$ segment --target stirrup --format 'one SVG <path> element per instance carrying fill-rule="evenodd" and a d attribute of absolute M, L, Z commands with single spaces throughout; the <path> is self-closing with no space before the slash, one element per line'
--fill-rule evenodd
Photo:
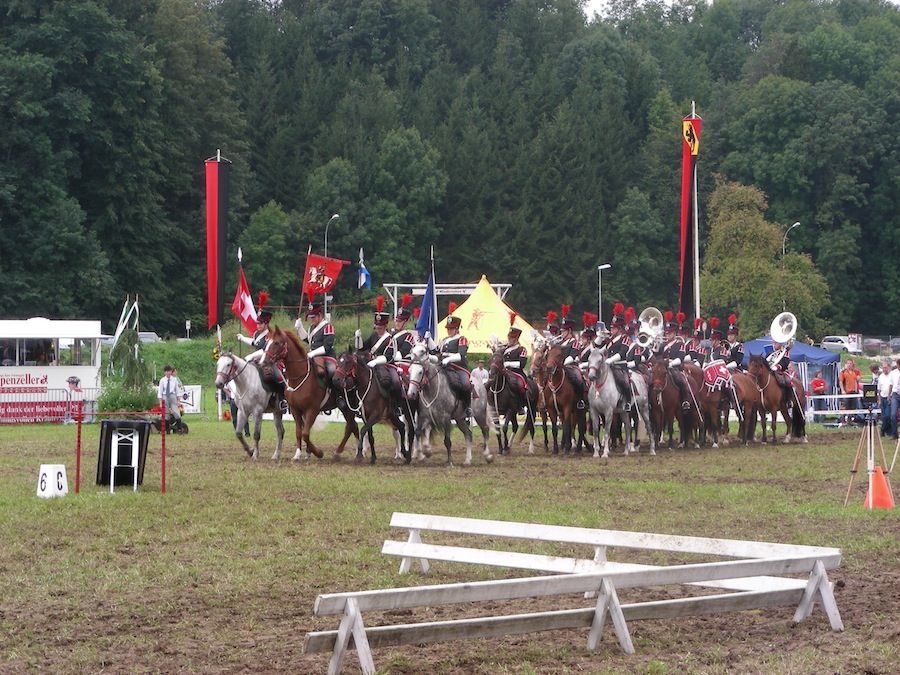
<path fill-rule="evenodd" d="M 682 410 L 684 411 L 688 411 L 691 409 L 691 405 L 689 401 L 683 401 L 682 404 Z"/>
<path fill-rule="evenodd" d="M 624 402 L 622 406 L 622 411 L 625 412 L 630 412 L 632 408 L 632 404 L 629 402 Z"/>
<path fill-rule="evenodd" d="M 290 411 L 289 406 L 286 400 L 287 399 L 282 398 L 280 402 L 280 407 L 283 415 L 287 415 Z"/>
<path fill-rule="evenodd" d="M 587 406 L 586 405 L 584 401 L 584 400 L 579 399 L 577 403 L 577 409 L 580 410 L 585 410 Z"/>
<path fill-rule="evenodd" d="M 465 416 L 470 419 L 474 417 L 474 413 L 471 407 L 472 406 L 470 406 L 466 408 L 465 412 Z"/>

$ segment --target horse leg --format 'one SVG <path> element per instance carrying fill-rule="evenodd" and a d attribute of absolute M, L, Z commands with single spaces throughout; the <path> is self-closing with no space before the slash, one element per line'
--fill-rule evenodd
<path fill-rule="evenodd" d="M 284 433 L 284 424 L 280 408 L 274 412 L 274 421 L 276 429 L 276 444 L 275 451 L 271 459 L 277 461 L 280 457 L 280 453 L 283 441 Z"/>
<path fill-rule="evenodd" d="M 452 462 L 451 449 L 452 445 L 451 440 L 451 428 L 452 422 L 448 417 L 444 422 L 443 426 L 444 430 L 444 443 L 447 454 L 446 466 L 451 467 L 453 466 Z"/>
<path fill-rule="evenodd" d="M 235 434 L 237 438 L 242 445 L 245 451 L 251 459 L 256 459 L 253 452 L 243 436 L 242 430 L 247 421 L 247 417 L 242 409 L 238 408 L 238 412 L 236 418 Z"/>
<path fill-rule="evenodd" d="M 466 448 L 466 454 L 464 464 L 464 466 L 470 466 L 472 462 L 472 451 L 473 437 L 471 429 L 466 421 L 463 419 L 463 423 L 457 422 L 457 423 L 464 436 Z M 445 437 L 449 442 L 449 430 L 450 426 L 448 423 L 448 431 Z M 449 446 L 448 448 L 448 459 L 449 457 Z"/>

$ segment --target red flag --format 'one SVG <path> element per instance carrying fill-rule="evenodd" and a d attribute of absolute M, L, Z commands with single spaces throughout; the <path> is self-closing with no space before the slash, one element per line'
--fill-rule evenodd
<path fill-rule="evenodd" d="M 307 258 L 303 286 L 303 292 L 311 299 L 317 294 L 327 293 L 335 283 L 343 265 L 351 264 L 349 261 L 325 257 L 310 253 Z"/>
<path fill-rule="evenodd" d="M 683 142 L 681 219 L 681 257 L 679 303 L 679 309 L 687 314 L 695 317 L 699 315 L 699 289 L 697 247 L 697 160 L 699 150 L 702 119 L 693 113 L 682 120 Z"/>
<path fill-rule="evenodd" d="M 229 162 L 218 156 L 206 161 L 207 252 L 208 302 L 208 328 L 224 322 L 224 289 L 225 273 L 224 268 L 226 256 L 228 199 L 229 191 Z"/>
<path fill-rule="evenodd" d="M 257 315 L 242 267 L 240 267 L 239 274 L 239 281 L 232 307 L 232 311 L 239 319 L 249 334 L 253 335 L 256 330 L 256 325 Z"/>

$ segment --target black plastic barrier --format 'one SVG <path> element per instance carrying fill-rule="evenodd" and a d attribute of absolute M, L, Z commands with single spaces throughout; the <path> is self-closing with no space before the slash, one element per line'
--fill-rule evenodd
<path fill-rule="evenodd" d="M 134 485 L 134 475 L 131 466 L 135 439 L 137 443 L 138 460 L 137 471 L 137 484 L 142 485 L 151 426 L 151 422 L 142 420 L 137 421 L 127 420 L 102 420 L 101 425 L 96 481 L 97 485 L 110 485 L 111 458 L 115 458 L 116 466 L 113 485 Z"/>

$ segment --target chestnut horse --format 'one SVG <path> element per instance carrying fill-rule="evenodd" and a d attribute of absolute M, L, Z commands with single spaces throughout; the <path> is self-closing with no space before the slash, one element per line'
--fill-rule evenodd
<path fill-rule="evenodd" d="M 549 351 L 549 345 L 547 341 L 542 338 L 537 338 L 533 344 L 533 350 L 530 368 L 530 374 L 537 386 L 537 399 L 536 403 L 537 407 L 536 411 L 540 413 L 542 422 L 545 451 L 549 451 L 548 426 L 548 414 L 547 401 L 545 395 L 546 371 L 546 358 Z"/>
<path fill-rule="evenodd" d="M 585 436 L 585 415 L 577 410 L 578 397 L 572 384 L 567 377 L 564 366 L 564 350 L 558 346 L 552 346 L 549 351 L 546 360 L 546 379 L 544 383 L 544 396 L 550 418 L 553 425 L 554 454 L 558 454 L 559 448 L 557 441 L 558 420 L 562 419 L 562 446 L 565 453 L 573 450 L 573 440 L 576 429 L 580 432 L 578 447 L 580 448 Z"/>
<path fill-rule="evenodd" d="M 748 364 L 748 372 L 755 381 L 759 397 L 758 401 L 764 414 L 771 414 L 772 444 L 777 443 L 776 433 L 777 413 L 780 411 L 785 421 L 786 428 L 785 443 L 790 443 L 792 438 L 802 438 L 807 443 L 805 427 L 805 410 L 806 404 L 805 393 L 797 381 L 791 378 L 792 389 L 794 398 L 792 402 L 792 410 L 789 411 L 789 401 L 785 399 L 782 388 L 778 383 L 767 362 L 761 354 L 751 354 Z"/>
<path fill-rule="evenodd" d="M 651 367 L 650 403 L 652 428 L 657 435 L 657 447 L 661 443 L 662 429 L 668 429 L 668 445 L 671 450 L 673 443 L 673 422 L 678 421 L 680 433 L 679 448 L 690 442 L 694 426 L 700 427 L 702 423 L 699 412 L 692 401 L 690 412 L 682 410 L 679 390 L 668 367 L 668 358 L 653 359 Z M 699 400 L 698 387 L 692 378 L 688 376 L 687 381 L 693 395 L 692 400 Z M 695 441 L 695 447 L 700 446 Z"/>
<path fill-rule="evenodd" d="M 723 399 L 726 403 L 730 395 L 723 381 L 705 378 L 706 369 L 702 369 L 694 363 L 688 363 L 683 366 L 684 371 L 695 382 L 697 389 L 696 403 L 699 407 L 699 412 L 702 419 L 701 443 L 705 443 L 707 432 L 711 431 L 713 439 L 712 448 L 719 448 L 719 434 L 723 433 L 723 443 L 727 445 L 727 426 L 722 424 L 721 410 L 723 406 Z M 724 361 L 720 366 L 725 367 Z"/>
<path fill-rule="evenodd" d="M 306 350 L 297 336 L 292 333 L 287 333 L 277 327 L 271 328 L 262 361 L 272 363 L 283 362 L 285 369 L 285 397 L 295 422 L 296 436 L 296 450 L 292 462 L 300 459 L 304 442 L 307 449 L 307 459 L 310 453 L 319 458 L 323 458 L 323 453 L 310 439 L 310 432 L 320 411 L 336 408 L 336 396 L 333 389 L 325 387 L 317 375 L 314 363 L 307 356 Z M 343 412 L 345 419 L 344 435 L 334 455 L 335 459 L 341 454 L 351 434 L 359 440 L 359 431 L 352 412 L 348 407 Z"/>
<path fill-rule="evenodd" d="M 486 393 L 492 408 L 497 417 L 497 436 L 500 455 L 508 454 L 510 446 L 507 428 L 512 423 L 512 434 L 514 438 L 518 431 L 518 413 L 521 408 L 525 409 L 526 418 L 523 427 L 522 436 L 530 433 L 528 454 L 534 455 L 535 412 L 537 401 L 537 385 L 532 378 L 525 379 L 525 394 L 520 393 L 522 375 L 506 368 L 504 364 L 504 347 L 500 346 L 493 349 L 489 369 L 489 374 L 486 384 Z M 499 423 L 500 414 L 504 415 L 502 427 Z"/>
<path fill-rule="evenodd" d="M 370 463 L 374 464 L 376 460 L 373 426 L 383 420 L 387 420 L 399 434 L 400 453 L 407 464 L 411 461 L 412 438 L 414 433 L 412 415 L 408 402 L 401 397 L 383 393 L 372 371 L 366 364 L 372 358 L 368 352 L 354 352 L 349 348 L 339 356 L 333 382 L 335 387 L 342 390 L 348 406 L 363 422 L 357 449 L 357 461 L 362 461 L 364 439 L 368 438 L 370 449 Z M 384 368 L 392 367 L 385 363 Z"/>

